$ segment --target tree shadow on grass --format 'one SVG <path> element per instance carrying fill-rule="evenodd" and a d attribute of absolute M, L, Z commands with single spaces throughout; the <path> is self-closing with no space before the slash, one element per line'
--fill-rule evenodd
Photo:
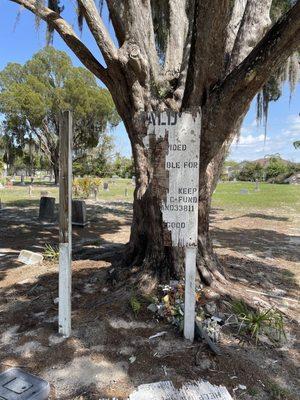
<path fill-rule="evenodd" d="M 239 252 L 244 255 L 251 253 L 262 260 L 266 258 L 279 258 L 289 261 L 296 262 L 300 261 L 300 236 L 292 236 L 281 233 L 274 230 L 266 229 L 234 228 L 223 229 L 215 226 L 212 229 L 213 236 L 220 243 L 222 247 L 230 249 Z"/>
<path fill-rule="evenodd" d="M 289 297 L 299 301 L 299 292 L 300 288 L 296 276 L 292 271 L 267 263 L 262 260 L 251 260 L 236 256 L 228 255 L 219 256 L 221 262 L 225 269 L 229 279 L 235 282 L 240 282 L 248 287 L 246 289 L 254 289 L 272 295 L 273 292 L 276 297 L 276 290 L 280 289 L 280 290 L 284 291 L 283 297 Z M 292 304 L 296 307 L 300 306 L 296 302 Z"/>
<path fill-rule="evenodd" d="M 271 215 L 259 213 L 247 213 L 249 214 L 240 215 L 236 217 L 224 217 L 223 220 L 233 220 L 243 218 L 257 218 L 272 221 L 278 221 L 278 222 L 282 221 L 283 222 L 288 221 L 291 219 L 287 217 L 282 217 L 274 215 Z"/>
<path fill-rule="evenodd" d="M 7 201 L 6 200 L 5 205 L 10 207 L 9 208 L 3 210 L 3 214 L 10 211 L 9 210 L 13 207 L 18 208 L 21 210 L 27 208 L 38 207 L 39 205 L 39 199 L 17 199 L 13 200 Z"/>
<path fill-rule="evenodd" d="M 16 260 L 17 256 L 22 249 L 43 253 L 45 244 L 48 244 L 54 247 L 58 247 L 59 228 L 57 222 L 50 223 L 42 222 L 38 219 L 38 210 L 35 206 L 29 209 L 12 208 L 8 209 L 6 213 L 0 213 L 0 254 L 5 250 L 5 256 L 0 257 L 0 280 L 5 278 L 5 271 L 19 267 L 21 266 Z M 108 250 L 110 243 L 103 237 L 107 234 L 112 237 L 125 229 L 123 236 L 126 235 L 126 230 L 131 221 L 131 214 L 130 209 L 127 210 L 114 208 L 104 209 L 97 205 L 92 205 L 88 204 L 88 215 L 89 225 L 84 228 L 74 227 L 72 233 L 74 253 L 79 253 L 80 249 L 90 248 L 94 245 L 95 249 L 102 247 L 102 251 L 105 246 Z M 111 241 L 116 243 L 116 240 Z"/>

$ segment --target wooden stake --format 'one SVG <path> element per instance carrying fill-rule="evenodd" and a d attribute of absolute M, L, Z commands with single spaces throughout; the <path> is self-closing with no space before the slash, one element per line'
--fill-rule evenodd
<path fill-rule="evenodd" d="M 66 111 L 62 115 L 60 123 L 60 159 L 60 180 L 59 203 L 59 287 L 59 332 L 65 337 L 69 337 L 71 333 L 71 286 L 72 276 L 71 272 L 72 252 L 72 116 L 70 111 Z"/>
<path fill-rule="evenodd" d="M 195 286 L 196 268 L 196 264 L 197 247 L 185 247 L 185 292 L 184 315 L 184 337 L 192 342 L 194 340 L 195 320 Z"/>

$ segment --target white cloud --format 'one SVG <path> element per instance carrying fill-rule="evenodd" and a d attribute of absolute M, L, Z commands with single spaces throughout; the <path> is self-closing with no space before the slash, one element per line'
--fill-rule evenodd
<path fill-rule="evenodd" d="M 300 137 L 300 116 L 298 115 L 290 115 L 287 120 L 288 121 L 288 125 L 286 129 L 283 130 L 282 134 L 287 137 L 296 138 Z"/>
<path fill-rule="evenodd" d="M 264 142 L 269 139 L 264 137 L 266 136 L 262 134 L 258 136 L 254 136 L 251 134 L 245 136 L 241 135 L 238 141 L 237 140 L 238 145 L 247 146 L 252 146 L 260 143 L 264 143 Z"/>
<path fill-rule="evenodd" d="M 288 117 L 288 122 L 293 126 L 299 127 L 297 128 L 300 129 L 300 115 L 294 114 L 290 114 Z"/>
<path fill-rule="evenodd" d="M 238 161 L 249 160 L 254 160 L 263 157 L 268 154 L 274 154 L 279 153 L 283 158 L 298 162 L 300 161 L 300 151 L 294 149 L 293 142 L 296 140 L 300 140 L 300 116 L 296 114 L 290 114 L 283 119 L 280 124 L 269 123 L 266 139 L 259 126 L 255 129 L 254 121 L 243 125 L 240 138 L 235 141 L 231 147 L 230 156 L 233 159 Z"/>

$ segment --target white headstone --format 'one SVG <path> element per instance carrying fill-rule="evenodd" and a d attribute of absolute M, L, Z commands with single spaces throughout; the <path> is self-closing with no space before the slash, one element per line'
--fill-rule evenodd
<path fill-rule="evenodd" d="M 18 261 L 24 263 L 22 264 L 31 265 L 35 265 L 39 264 L 43 261 L 43 257 L 41 254 L 32 252 L 33 251 L 22 250 L 19 255 L 18 257 Z"/>
<path fill-rule="evenodd" d="M 180 390 L 176 389 L 171 381 L 165 381 L 149 384 L 140 385 L 134 393 L 130 395 L 129 400 L 170 400 L 168 399 L 177 400 L 207 400 L 211 399 L 226 400 L 233 400 L 227 389 L 223 386 L 217 386 L 213 385 L 208 382 L 200 380 L 184 384 Z"/>

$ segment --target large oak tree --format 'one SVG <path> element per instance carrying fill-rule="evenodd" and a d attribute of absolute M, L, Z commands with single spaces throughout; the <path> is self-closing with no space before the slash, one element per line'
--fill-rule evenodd
<path fill-rule="evenodd" d="M 95 76 L 84 68 L 73 66 L 69 57 L 65 52 L 55 50 L 52 46 L 48 46 L 33 56 L 31 60 L 22 65 L 15 63 L 8 64 L 0 74 L 0 111 L 4 116 L 4 128 L 6 136 L 10 138 L 12 143 L 24 149 L 26 143 L 30 143 L 29 147 L 30 151 L 37 146 L 48 159 L 53 170 L 55 178 L 55 183 L 58 183 L 59 169 L 59 117 L 62 110 L 69 109 L 74 112 L 74 151 L 77 157 L 106 140 L 106 128 L 110 125 L 114 126 L 120 121 L 110 94 L 107 89 L 100 88 L 97 84 Z"/>
<path fill-rule="evenodd" d="M 163 238 L 163 223 L 160 208 L 161 200 L 156 187 L 157 182 L 151 156 L 142 143 L 147 128 L 140 121 L 144 112 L 169 110 L 182 111 L 202 107 L 202 122 L 199 209 L 198 271 L 204 282 L 211 283 L 215 278 L 222 279 L 221 271 L 213 252 L 209 231 L 209 216 L 211 196 L 216 184 L 227 149 L 233 139 L 238 133 L 244 116 L 252 100 L 269 81 L 269 88 L 275 89 L 270 78 L 274 78 L 282 66 L 297 49 L 300 43 L 300 1 L 276 0 L 106 0 L 107 5 L 117 41 L 113 40 L 94 0 L 77 0 L 80 24 L 85 21 L 103 56 L 106 65 L 102 64 L 77 35 L 72 27 L 63 17 L 63 5 L 53 0 L 49 1 L 48 7 L 40 0 L 10 0 L 25 7 L 47 23 L 51 31 L 56 31 L 86 67 L 107 86 L 114 100 L 117 109 L 124 123 L 131 142 L 137 177 L 137 183 L 134 199 L 134 211 L 130 241 L 126 260 L 132 265 L 142 265 L 144 270 L 155 271 L 163 278 L 171 271 L 178 272 L 182 266 L 182 254 L 165 246 Z M 264 89 L 262 105 L 265 112 L 271 91 Z"/>

